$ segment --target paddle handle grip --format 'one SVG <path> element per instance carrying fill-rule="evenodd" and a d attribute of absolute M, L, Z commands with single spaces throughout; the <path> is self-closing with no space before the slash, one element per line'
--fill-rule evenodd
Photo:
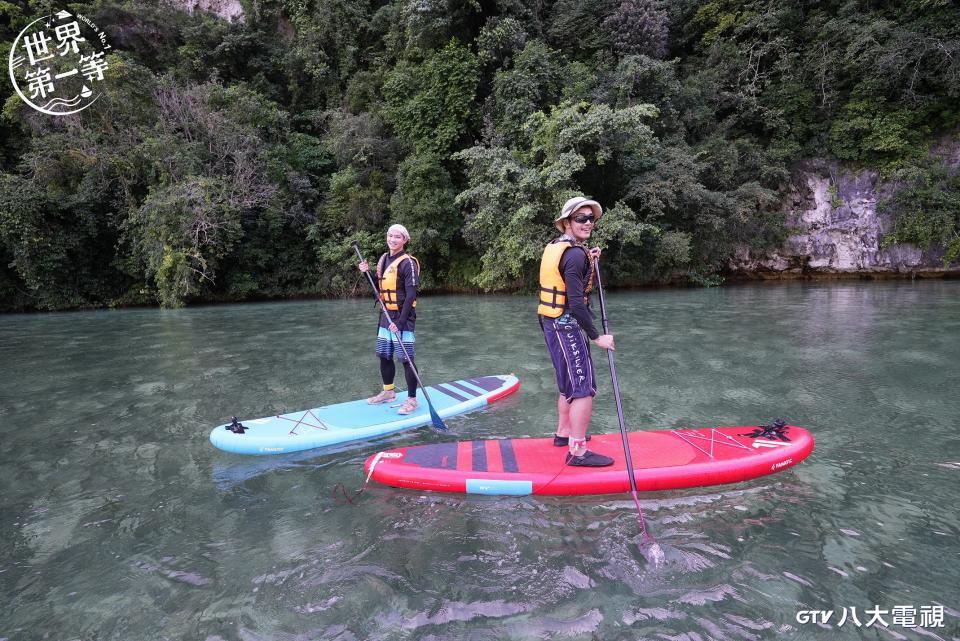
<path fill-rule="evenodd" d="M 368 270 L 365 274 L 374 291 L 375 296 L 383 312 L 387 317 L 388 321 L 390 321 L 389 315 L 386 310 L 380 297 L 374 281 Z M 360 260 L 364 261 L 365 259 L 360 250 L 358 241 L 354 240 L 351 244 Z"/>
<path fill-rule="evenodd" d="M 350 242 L 351 245 L 354 249 L 357 255 L 360 260 L 365 260 L 365 259 L 360 250 L 358 241 L 355 240 Z"/>

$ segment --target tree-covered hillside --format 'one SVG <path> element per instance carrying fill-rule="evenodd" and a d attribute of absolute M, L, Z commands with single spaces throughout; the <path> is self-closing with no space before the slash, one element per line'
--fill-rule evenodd
<path fill-rule="evenodd" d="M 887 205 L 897 216 L 889 241 L 946 246 L 948 262 L 960 257 L 960 178 L 929 155 L 930 143 L 960 126 L 960 7 L 950 0 L 674 0 L 393 0 L 243 0 L 244 20 L 236 23 L 154 2 L 99 0 L 66 5 L 89 16 L 110 35 L 108 95 L 76 116 L 48 117 L 24 105 L 6 80 L 0 132 L 0 309 L 54 309 L 101 305 L 156 303 L 172 307 L 198 301 L 363 293 L 350 243 L 358 239 L 369 257 L 383 250 L 387 224 L 400 221 L 410 228 L 428 288 L 506 290 L 529 287 L 560 204 L 576 192 L 594 196 L 607 210 L 597 235 L 605 246 L 611 285 L 675 280 L 714 283 L 735 247 L 774 248 L 786 235 L 783 198 L 794 163 L 807 157 L 832 158 L 854 167 L 874 167 L 900 191 Z M 15 36 L 50 3 L 0 1 L 0 53 L 5 61 Z"/>

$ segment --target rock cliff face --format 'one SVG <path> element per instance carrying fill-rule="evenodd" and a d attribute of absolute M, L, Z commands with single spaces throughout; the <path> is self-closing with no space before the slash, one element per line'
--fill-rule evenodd
<path fill-rule="evenodd" d="M 777 279 L 858 276 L 882 277 L 887 276 L 938 276 L 960 274 L 960 268 L 944 268 L 942 262 L 943 250 L 936 247 L 926 252 L 909 245 L 896 245 L 881 250 L 881 244 L 892 223 L 892 215 L 877 212 L 877 203 L 891 195 L 890 187 L 878 187 L 878 174 L 872 171 L 853 173 L 842 171 L 836 164 L 822 161 L 807 161 L 797 168 L 788 206 L 787 223 L 792 232 L 783 247 L 769 254 L 759 255 L 743 249 L 731 261 L 729 266 L 732 278 Z M 949 164 L 960 157 L 960 145 L 949 145 L 940 153 Z"/>
<path fill-rule="evenodd" d="M 239 0 L 177 0 L 175 2 L 189 11 L 199 10 L 211 12 L 226 20 L 234 20 L 243 21 L 245 16 L 243 8 Z"/>

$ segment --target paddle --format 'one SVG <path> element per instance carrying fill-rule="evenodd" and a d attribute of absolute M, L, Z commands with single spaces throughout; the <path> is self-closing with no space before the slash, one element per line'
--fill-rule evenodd
<path fill-rule="evenodd" d="M 435 429 L 442 431 L 448 431 L 447 427 L 437 413 L 416 368 L 413 363 L 402 341 L 400 332 L 396 331 L 394 334 L 413 372 L 427 402 L 433 425 Z M 389 325 L 393 323 L 385 306 L 378 293 L 376 285 L 368 269 L 366 273 L 367 278 L 373 289 L 374 295 Z M 355 241 L 350 242 L 361 261 L 365 260 L 359 248 L 359 243 Z"/>
<path fill-rule="evenodd" d="M 606 350 L 610 369 L 623 447 L 625 455 L 631 493 L 637 510 L 641 527 L 641 533 L 644 541 L 652 541 L 653 537 L 649 533 L 646 527 L 640 504 L 638 499 L 632 459 L 622 406 L 621 396 L 615 366 L 613 350 Z M 605 302 L 600 273 L 600 262 L 598 257 L 595 261 L 596 282 L 600 306 L 602 325 L 604 334 L 609 334 L 608 320 L 605 307 Z"/>

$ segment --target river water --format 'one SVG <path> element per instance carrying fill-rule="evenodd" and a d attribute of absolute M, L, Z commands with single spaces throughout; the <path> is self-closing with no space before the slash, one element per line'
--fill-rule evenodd
<path fill-rule="evenodd" d="M 379 385 L 373 349 L 376 314 L 369 300 L 315 301 L 215 306 L 172 311 L 150 309 L 0 316 L 0 639 L 109 640 L 594 639 L 959 639 L 960 517 L 956 506 L 960 487 L 960 281 L 757 285 L 608 293 L 608 304 L 627 421 L 632 430 L 752 424 L 780 417 L 811 430 L 818 445 L 806 463 L 782 473 L 736 485 L 643 495 L 642 504 L 660 555 L 641 543 L 635 509 L 629 496 L 558 498 L 457 496 L 372 486 L 351 505 L 336 498 L 334 487 L 360 488 L 364 458 L 385 447 L 460 438 L 551 435 L 555 424 L 555 383 L 529 297 L 424 297 L 419 308 L 417 361 L 427 382 L 515 371 L 523 388 L 483 412 L 448 420 L 450 437 L 423 428 L 374 442 L 280 457 L 246 457 L 217 451 L 208 443 L 209 428 L 234 416 L 252 418 L 371 395 Z M 592 430 L 618 430 L 606 359 L 594 351 L 601 380 Z M 827 624 L 805 623 L 804 610 L 835 611 Z"/>

